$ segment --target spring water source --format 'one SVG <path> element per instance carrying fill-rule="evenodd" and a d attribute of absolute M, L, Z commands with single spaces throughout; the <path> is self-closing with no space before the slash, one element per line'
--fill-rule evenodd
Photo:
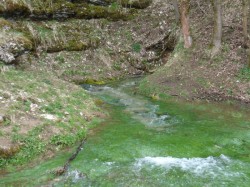
<path fill-rule="evenodd" d="M 1 178 L 0 186 L 79 186 L 158 186 L 241 186 L 250 187 L 250 117 L 248 111 L 225 104 L 219 104 L 189 103 L 171 99 L 164 102 L 154 101 L 134 93 L 137 84 L 135 80 L 129 80 L 118 85 L 106 86 L 96 86 L 86 85 L 82 86 L 89 92 L 105 102 L 104 110 L 108 110 L 110 115 L 102 124 L 92 130 L 89 134 L 88 140 L 74 161 L 71 162 L 68 172 L 63 176 L 55 178 L 49 174 L 51 169 L 61 165 L 70 154 L 65 153 L 51 160 L 39 164 L 35 167 L 27 169 L 21 172 L 11 173 Z"/>

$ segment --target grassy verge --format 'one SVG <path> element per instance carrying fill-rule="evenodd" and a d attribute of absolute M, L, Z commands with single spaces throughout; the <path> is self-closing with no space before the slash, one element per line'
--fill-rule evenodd
<path fill-rule="evenodd" d="M 100 118 L 104 116 L 100 110 L 95 104 L 94 99 L 89 96 L 82 88 L 73 84 L 60 80 L 49 73 L 43 72 L 38 72 L 20 71 L 8 68 L 0 74 L 0 100 L 1 104 L 0 113 L 3 116 L 4 120 L 0 125 L 0 167 L 11 165 L 18 165 L 23 164 L 40 155 L 47 157 L 53 156 L 55 152 L 69 146 L 71 146 L 85 137 L 89 127 L 98 123 Z"/>

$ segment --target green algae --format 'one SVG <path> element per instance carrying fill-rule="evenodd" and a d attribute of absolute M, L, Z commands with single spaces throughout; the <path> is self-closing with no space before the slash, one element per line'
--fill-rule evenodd
<path fill-rule="evenodd" d="M 202 186 L 206 185 L 211 186 L 247 186 L 250 180 L 249 161 L 250 163 L 249 140 L 249 121 L 248 111 L 226 104 L 189 103 L 176 100 L 169 100 L 165 102 L 153 101 L 147 99 L 140 96 L 133 95 L 133 89 L 128 88 L 126 85 L 134 85 L 134 83 L 123 84 L 117 89 L 112 89 L 105 87 L 103 91 L 97 92 L 98 97 L 111 105 L 106 105 L 105 110 L 109 111 L 111 117 L 98 127 L 89 135 L 88 140 L 83 149 L 72 163 L 69 172 L 66 176 L 60 177 L 49 183 L 55 186 L 63 186 L 67 185 L 82 186 L 182 186 Z M 25 175 L 19 174 L 18 175 L 12 174 L 1 179 L 0 184 L 14 184 L 19 181 L 22 183 L 24 178 L 33 180 L 24 184 L 28 185 L 41 184 L 41 175 L 48 176 L 44 168 L 40 170 L 36 167 L 24 171 Z M 158 114 L 151 119 L 166 115 L 170 117 L 166 119 L 168 124 L 158 126 L 137 116 L 139 116 L 146 112 L 145 118 L 152 114 L 152 109 Z M 160 158 L 173 160 L 172 166 L 161 166 L 153 165 L 140 161 L 147 158 Z M 48 169 L 53 169 L 46 163 L 39 165 L 44 166 Z M 32 171 L 37 171 L 33 175 Z M 34 176 L 37 177 L 34 182 Z M 100 86 L 98 89 L 103 90 Z"/>

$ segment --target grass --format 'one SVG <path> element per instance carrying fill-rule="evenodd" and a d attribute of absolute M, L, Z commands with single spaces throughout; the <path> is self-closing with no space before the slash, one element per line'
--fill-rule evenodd
<path fill-rule="evenodd" d="M 139 53 L 140 52 L 142 47 L 141 46 L 139 43 L 135 43 L 133 44 L 132 45 L 132 50 L 137 53 Z"/>
<path fill-rule="evenodd" d="M 13 126 L 13 130 L 5 137 L 6 131 L 1 128 L 1 137 L 10 138 L 16 144 L 20 146 L 19 152 L 10 158 L 0 158 L 0 167 L 4 167 L 8 165 L 17 165 L 24 164 L 44 153 L 49 149 L 55 151 L 73 145 L 85 137 L 87 133 L 87 129 L 93 124 L 100 122 L 95 120 L 95 115 L 91 113 L 101 110 L 96 107 L 93 99 L 80 87 L 58 79 L 49 73 L 47 72 L 27 72 L 12 69 L 3 73 L 2 72 L 0 84 L 0 96 L 2 97 L 8 93 L 9 97 L 5 99 L 5 105 L 0 109 L 2 114 L 11 114 L 15 116 L 15 121 L 10 120 L 6 121 L 4 126 L 7 128 L 10 124 Z M 57 120 L 49 120 L 42 117 L 41 114 L 47 114 L 55 116 Z M 31 124 L 22 124 L 22 118 L 26 118 L 27 116 L 31 118 Z M 39 120 L 39 124 L 32 124 L 32 118 Z M 91 120 L 86 121 L 86 119 L 81 114 L 88 116 L 92 116 Z M 27 125 L 28 127 L 25 133 L 21 133 Z M 37 108 L 32 110 L 32 105 L 37 105 Z M 30 121 L 28 117 L 26 121 Z"/>
<path fill-rule="evenodd" d="M 245 67 L 241 69 L 238 75 L 238 77 L 242 80 L 250 81 L 250 68 Z"/>

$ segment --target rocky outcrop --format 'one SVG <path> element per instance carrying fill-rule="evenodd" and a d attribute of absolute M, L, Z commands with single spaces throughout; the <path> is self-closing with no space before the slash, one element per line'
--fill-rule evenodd
<path fill-rule="evenodd" d="M 152 0 L 118 0 L 120 1 L 114 0 L 72 0 L 72 2 L 82 2 L 84 1 L 95 5 L 104 6 L 112 5 L 115 6 L 119 5 L 128 8 L 135 8 L 142 9 L 148 7 L 152 2 Z"/>
<path fill-rule="evenodd" d="M 141 14 L 135 14 L 135 9 L 122 8 L 122 5 L 129 8 L 131 3 L 140 3 L 141 8 L 148 6 L 152 0 L 127 1 L 101 0 L 103 2 L 107 2 L 108 6 L 96 6 L 84 0 L 70 1 L 63 0 L 53 1 L 53 4 L 49 5 L 42 1 L 39 5 L 31 1 L 25 4 L 26 0 L 22 0 L 22 6 L 19 4 L 22 15 L 29 17 L 30 19 L 21 19 L 13 18 L 14 25 L 8 28 L 8 33 L 17 33 L 30 42 L 32 47 L 28 54 L 26 49 L 17 54 L 14 54 L 5 49 L 3 54 L 11 54 L 1 60 L 7 63 L 15 62 L 22 68 L 34 68 L 54 71 L 61 78 L 78 83 L 82 83 L 91 81 L 96 83 L 109 81 L 121 76 L 142 74 L 145 72 L 151 72 L 162 63 L 161 58 L 166 51 L 173 49 L 176 37 L 175 30 L 165 21 L 173 12 L 170 5 L 164 1 L 161 3 L 155 1 L 146 9 L 137 12 Z M 17 9 L 12 6 L 5 4 L 4 8 L 5 12 Z M 102 18 L 104 17 L 108 19 L 77 19 L 80 18 Z M 115 20 L 122 19 L 116 22 L 110 20 L 113 15 Z M 18 1 L 8 0 L 16 5 Z M 52 20 L 60 17 L 65 21 L 59 20 Z M 73 16 L 75 19 L 64 19 Z M 123 21 L 131 18 L 131 16 L 134 18 L 128 21 Z M 29 20 L 36 19 L 41 21 Z M 27 6 L 28 9 L 22 7 Z M 28 10 L 27 14 L 24 12 Z"/>
<path fill-rule="evenodd" d="M 32 50 L 33 46 L 33 44 L 31 40 L 26 37 L 24 33 L 18 31 L 13 29 L 13 25 L 9 22 L 8 21 L 1 18 L 0 21 L 0 61 L 2 61 L 7 64 L 8 64 L 12 63 L 15 59 L 17 57 L 28 51 Z"/>
<path fill-rule="evenodd" d="M 38 1 L 12 0 L 5 0 L 0 7 L 0 16 L 7 17 L 14 17 L 15 19 L 24 18 L 28 18 L 34 20 L 46 20 L 53 19 L 64 20 L 70 18 L 86 19 L 99 18 L 106 18 L 112 20 L 126 20 L 130 19 L 132 14 L 133 14 L 134 10 L 124 11 L 117 6 L 110 7 L 96 6 L 90 4 L 85 1 L 80 1 L 77 3 L 73 3 L 66 0 L 49 1 L 42 1 L 38 3 Z"/>
<path fill-rule="evenodd" d="M 83 2 L 92 4 L 100 6 L 111 6 L 109 5 L 118 6 L 116 5 L 121 6 L 128 8 L 138 8 L 140 9 L 148 7 L 152 2 L 152 0 L 118 0 L 120 1 L 114 0 L 68 0 L 69 2 L 76 3 L 83 3 Z"/>
<path fill-rule="evenodd" d="M 113 0 L 104 0 L 105 2 L 110 3 L 117 3 L 117 2 L 121 4 L 123 7 L 134 8 L 142 9 L 148 7 L 152 2 L 152 0 L 119 0 L 121 1 Z M 96 1 L 94 0 L 88 0 L 91 1 Z"/>

